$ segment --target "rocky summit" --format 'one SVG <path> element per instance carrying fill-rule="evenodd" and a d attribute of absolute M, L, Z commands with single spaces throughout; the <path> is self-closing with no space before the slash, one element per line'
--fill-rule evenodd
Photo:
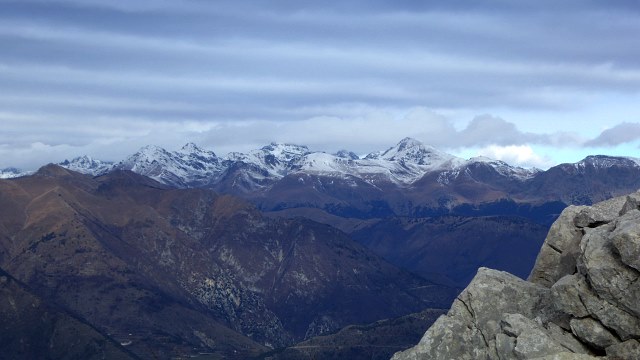
<path fill-rule="evenodd" d="M 471 283 L 456 299 L 447 315 L 441 316 L 427 332 L 415 347 L 395 354 L 393 360 L 440 359 L 583 359 L 601 358 L 616 359 L 640 359 L 640 191 L 628 196 L 611 199 L 592 206 L 572 206 L 567 208 L 553 225 L 544 243 L 528 282 L 507 273 L 481 267 Z"/>

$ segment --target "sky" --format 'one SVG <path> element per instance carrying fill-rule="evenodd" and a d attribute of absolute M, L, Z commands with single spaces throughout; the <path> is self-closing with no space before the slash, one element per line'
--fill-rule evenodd
<path fill-rule="evenodd" d="M 272 142 L 303 144 L 314 150 L 330 152 L 345 149 L 361 154 L 386 149 L 405 137 L 411 137 L 464 158 L 480 155 L 500 159 L 519 166 L 546 168 L 562 162 L 575 162 L 592 153 L 640 157 L 640 5 L 637 1 L 555 0 L 458 0 L 414 1 L 349 0 L 333 1 L 281 0 L 264 1 L 117 0 L 0 0 L 0 169 L 13 166 L 27 170 L 84 154 L 103 160 L 117 161 L 150 143 L 174 150 L 191 141 L 220 155 L 259 148 Z"/>

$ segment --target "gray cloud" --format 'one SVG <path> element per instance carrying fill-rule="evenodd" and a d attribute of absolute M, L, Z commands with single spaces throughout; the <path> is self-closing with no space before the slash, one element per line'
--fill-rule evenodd
<path fill-rule="evenodd" d="M 584 146 L 593 147 L 610 147 L 635 141 L 640 140 L 640 123 L 633 123 L 625 122 L 605 130 L 595 138 L 585 142 Z"/>
<path fill-rule="evenodd" d="M 491 145 L 506 146 L 514 146 L 528 144 L 542 145 L 556 147 L 579 147 L 585 141 L 580 135 L 575 132 L 571 131 L 540 133 L 527 132 L 520 130 L 516 124 L 491 115 L 482 115 L 476 117 L 470 122 L 466 128 L 460 131 L 455 136 L 460 140 L 454 141 L 455 147 L 474 147 Z"/>
<path fill-rule="evenodd" d="M 301 1 L 222 1 L 0 0 L 0 90 L 0 165 L 36 166 L 40 159 L 51 159 L 86 152 L 104 158 L 117 158 L 149 142 L 171 147 L 192 139 L 221 152 L 251 148 L 273 140 L 306 143 L 321 150 L 346 147 L 362 152 L 383 148 L 408 135 L 447 149 L 492 145 L 541 144 L 551 146 L 579 146 L 584 140 L 573 124 L 556 124 L 545 133 L 523 131 L 519 120 L 506 121 L 496 116 L 480 116 L 467 123 L 473 114 L 530 113 L 551 116 L 565 112 L 580 112 L 599 96 L 635 98 L 640 87 L 640 10 L 635 1 L 487 1 L 414 1 L 350 0 L 335 2 Z M 612 131 L 586 143 L 590 146 L 596 144 L 614 146 L 620 138 Z M 466 115 L 462 121 L 441 115 L 458 112 Z"/>
<path fill-rule="evenodd" d="M 548 135 L 543 135 L 523 132 L 518 129 L 515 124 L 506 121 L 500 118 L 489 115 L 483 115 L 474 118 L 467 127 L 459 133 L 462 146 L 476 146 L 496 144 L 497 145 L 514 145 L 526 143 L 548 143 L 551 141 Z"/>
<path fill-rule="evenodd" d="M 351 150 L 364 154 L 373 151 L 385 149 L 400 139 L 409 135 L 429 144 L 445 150 L 453 151 L 465 148 L 475 148 L 489 146 L 514 146 L 529 144 L 570 147 L 579 146 L 583 140 L 574 133 L 550 133 L 540 134 L 520 131 L 515 124 L 490 115 L 477 116 L 459 131 L 452 120 L 442 115 L 424 108 L 416 108 L 405 115 L 397 117 L 383 111 L 372 110 L 359 117 L 354 117 L 347 121 L 338 117 L 324 117 L 292 122 L 259 122 L 245 123 L 240 125 L 231 123 L 223 124 L 199 135 L 200 142 L 212 148 L 229 151 L 242 145 L 237 144 L 237 139 L 246 139 L 251 140 L 243 145 L 245 149 L 256 148 L 271 141 L 298 143 L 308 145 L 313 149 L 324 151 L 334 151 L 347 147 Z"/>
<path fill-rule="evenodd" d="M 150 119 L 132 118 L 127 116 L 102 118 L 71 124 L 53 121 L 46 115 L 17 118 L 16 114 L 0 112 L 0 119 L 4 128 L 0 136 L 0 168 L 11 166 L 33 169 L 47 162 L 57 162 L 83 154 L 106 160 L 117 161 L 136 151 L 141 145 L 154 144 L 170 149 L 177 149 L 189 140 L 223 155 L 232 151 L 246 151 L 258 148 L 274 141 L 308 145 L 312 150 L 332 152 L 345 148 L 363 154 L 388 148 L 403 137 L 410 136 L 446 151 L 455 152 L 467 148 L 482 148 L 498 155 L 503 147 L 530 151 L 530 145 L 579 148 L 583 146 L 613 146 L 640 138 L 639 124 L 623 124 L 605 131 L 598 137 L 587 142 L 576 133 L 561 132 L 537 133 L 522 131 L 516 124 L 491 115 L 477 116 L 461 127 L 449 118 L 426 108 L 415 108 L 403 115 L 397 115 L 393 109 L 384 109 L 352 104 L 346 104 L 326 110 L 349 115 L 347 117 L 330 116 L 312 117 L 298 121 L 255 120 L 233 121 L 161 121 Z M 533 153 L 513 163 L 524 165 L 547 166 L 553 163 L 551 159 L 536 158 Z M 504 160 L 514 160 L 502 153 Z M 26 126 L 30 128 L 29 132 L 20 131 Z M 621 140 L 619 134 L 627 137 Z"/>

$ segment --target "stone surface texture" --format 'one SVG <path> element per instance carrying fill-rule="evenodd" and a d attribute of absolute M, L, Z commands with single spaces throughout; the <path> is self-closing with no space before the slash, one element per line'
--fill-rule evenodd
<path fill-rule="evenodd" d="M 640 223 L 640 192 L 609 200 L 590 206 L 569 206 L 552 226 L 527 282 L 505 272 L 481 268 L 467 288 L 457 297 L 448 313 L 440 317 L 415 347 L 395 354 L 392 360 L 445 359 L 546 359 L 640 359 Z"/>

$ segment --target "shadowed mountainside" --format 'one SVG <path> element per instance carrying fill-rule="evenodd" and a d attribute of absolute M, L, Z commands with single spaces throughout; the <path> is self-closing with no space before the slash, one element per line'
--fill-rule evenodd
<path fill-rule="evenodd" d="M 315 337 L 292 346 L 263 354 L 260 358 L 276 360 L 319 359 L 345 359 L 358 360 L 389 359 L 395 352 L 409 348 L 421 338 L 425 330 L 429 328 L 438 317 L 447 311 L 440 309 L 428 309 L 421 312 L 408 315 L 393 319 L 387 319 L 364 325 L 350 325 L 333 334 Z"/>
<path fill-rule="evenodd" d="M 522 278 L 526 278 L 535 262 L 535 255 L 541 245 L 548 228 L 525 218 L 513 216 L 483 216 L 477 217 L 441 216 L 429 218 L 399 218 L 381 219 L 363 226 L 350 234 L 353 238 L 394 264 L 399 264 L 426 278 L 436 279 L 442 277 L 449 279 L 458 286 L 464 287 L 471 279 L 479 266 L 491 266 L 500 270 L 508 270 Z"/>
<path fill-rule="evenodd" d="M 130 343 L 127 348 L 141 357 L 165 357 L 191 354 L 199 351 L 214 352 L 226 357 L 258 355 L 267 346 L 281 346 L 336 330 L 346 325 L 405 315 L 424 308 L 445 306 L 456 293 L 453 289 L 427 281 L 396 268 L 331 227 L 303 219 L 291 220 L 265 218 L 252 206 L 242 200 L 200 189 L 184 190 L 168 188 L 148 178 L 126 171 L 117 171 L 95 179 L 50 164 L 29 177 L 0 181 L 0 266 L 45 299 L 49 299 L 72 311 L 85 321 L 119 342 Z"/>
<path fill-rule="evenodd" d="M 115 359 L 138 359 L 138 357 L 128 351 L 112 339 L 98 331 L 90 325 L 59 307 L 35 295 L 25 286 L 5 272 L 0 269 L 0 338 L 0 347 L 3 359 Z"/>

